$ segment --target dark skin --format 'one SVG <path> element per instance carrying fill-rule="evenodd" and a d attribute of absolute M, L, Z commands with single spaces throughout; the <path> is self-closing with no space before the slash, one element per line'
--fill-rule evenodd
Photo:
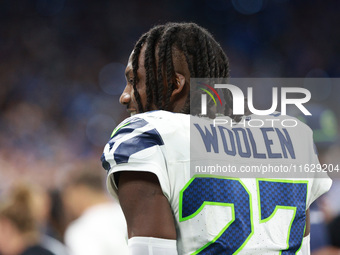
<path fill-rule="evenodd" d="M 137 236 L 151 237 L 169 239 L 176 239 L 176 234 L 175 221 L 168 200 L 164 195 L 156 175 L 148 172 L 139 172 L 123 171 L 116 174 L 115 178 L 118 183 L 118 197 L 128 225 L 128 237 L 131 238 Z M 189 91 L 189 86 L 186 82 L 190 77 L 189 72 L 187 67 L 180 66 L 175 64 L 177 87 L 172 94 L 170 100 L 172 109 L 169 111 L 178 112 L 184 107 Z M 125 71 L 127 84 L 120 98 L 120 103 L 127 106 L 127 111 L 131 114 L 138 113 L 138 106 L 134 97 L 132 81 L 133 81 L 132 73 L 132 62 L 130 57 Z M 145 45 L 140 52 L 138 75 L 139 81 L 137 85 L 137 89 L 141 97 L 142 105 L 146 105 L 144 55 Z M 309 218 L 309 208 L 306 213 L 306 227 L 304 236 L 308 236 L 310 227 Z M 157 109 L 154 105 L 152 109 Z"/>
<path fill-rule="evenodd" d="M 136 236 L 155 237 L 169 239 L 176 239 L 176 232 L 174 218 L 168 200 L 163 194 L 162 190 L 157 177 L 153 173 L 143 172 L 135 172 L 123 171 L 116 176 L 116 180 L 119 180 L 118 185 L 118 194 L 121 206 L 125 215 L 128 227 L 128 234 L 129 238 Z M 184 107 L 189 90 L 185 77 L 189 77 L 187 68 L 181 68 L 185 71 L 182 73 L 176 69 L 176 87 L 171 96 L 170 103 L 171 111 L 178 112 Z M 127 111 L 131 114 L 138 113 L 138 106 L 134 97 L 132 81 L 133 81 L 132 63 L 131 54 L 125 71 L 127 84 L 120 98 L 120 103 L 127 106 Z M 146 106 L 145 79 L 144 54 L 146 46 L 144 46 L 141 51 L 139 62 L 137 89 L 141 97 L 142 105 Z M 152 109 L 157 109 L 154 105 Z"/>
<path fill-rule="evenodd" d="M 125 171 L 120 173 L 119 184 L 119 199 L 125 215 L 128 225 L 128 232 L 129 238 L 136 236 L 154 237 L 168 239 L 176 239 L 176 232 L 174 218 L 167 198 L 164 196 L 157 178 L 155 174 L 144 172 L 135 172 Z"/>

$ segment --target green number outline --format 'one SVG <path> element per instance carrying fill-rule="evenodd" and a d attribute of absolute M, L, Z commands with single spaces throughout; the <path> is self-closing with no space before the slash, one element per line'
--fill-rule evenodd
<path fill-rule="evenodd" d="M 296 216 L 296 210 L 297 208 L 293 206 L 284 206 L 276 205 L 275 209 L 274 210 L 270 216 L 262 220 L 261 213 L 261 201 L 259 185 L 259 181 L 271 182 L 290 183 L 303 183 L 307 184 L 307 189 L 306 200 L 305 205 L 306 203 L 306 210 L 307 208 L 308 188 L 309 182 L 307 181 L 290 180 L 270 179 L 262 178 L 258 178 L 256 179 L 257 193 L 258 200 L 259 218 L 259 224 L 267 222 L 274 217 L 276 213 L 279 209 L 292 210 L 294 211 L 293 216 L 288 229 L 287 239 L 286 244 L 287 242 L 287 250 L 289 247 L 289 241 L 291 229 L 294 220 Z M 302 246 L 302 241 L 301 239 L 301 244 L 299 248 L 296 252 L 297 253 L 299 252 Z M 304 230 L 305 232 L 306 226 L 306 222 L 305 225 Z M 280 251 L 279 255 L 281 255 L 282 251 Z"/>
<path fill-rule="evenodd" d="M 197 254 L 204 249 L 215 242 L 226 230 L 230 225 L 234 222 L 235 218 L 234 204 L 232 203 L 210 202 L 204 201 L 201 206 L 197 209 L 195 213 L 183 218 L 182 215 L 182 211 L 183 193 L 187 188 L 194 180 L 196 178 L 209 178 L 224 179 L 235 180 L 239 182 L 247 192 L 249 196 L 250 221 L 251 228 L 251 232 L 243 243 L 233 254 L 238 254 L 243 248 L 252 236 L 254 234 L 253 215 L 252 196 L 248 189 L 240 179 L 241 178 L 236 178 L 220 176 L 212 175 L 194 175 L 190 180 L 183 188 L 180 192 L 179 199 L 179 222 L 182 222 L 191 219 L 201 212 L 205 205 L 214 205 L 231 207 L 232 211 L 232 219 L 227 224 L 218 234 L 214 239 L 206 244 L 202 247 L 197 250 L 193 253 L 191 255 Z"/>

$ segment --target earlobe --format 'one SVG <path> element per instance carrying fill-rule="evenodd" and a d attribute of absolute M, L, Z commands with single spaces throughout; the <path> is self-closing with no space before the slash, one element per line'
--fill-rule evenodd
<path fill-rule="evenodd" d="M 172 93 L 171 97 L 177 96 L 177 95 L 181 93 L 185 85 L 186 81 L 184 75 L 181 74 L 176 72 L 176 77 L 175 88 Z"/>

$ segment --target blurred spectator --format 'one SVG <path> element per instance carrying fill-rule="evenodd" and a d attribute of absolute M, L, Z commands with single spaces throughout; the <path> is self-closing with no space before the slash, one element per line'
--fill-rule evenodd
<path fill-rule="evenodd" d="M 46 231 L 48 235 L 52 236 L 58 240 L 63 242 L 64 239 L 63 239 L 67 223 L 67 218 L 66 220 L 65 213 L 64 204 L 63 204 L 61 191 L 59 189 L 55 188 L 55 189 L 50 190 L 49 194 L 51 202 L 51 209 L 49 218 L 48 223 L 48 227 Z"/>
<path fill-rule="evenodd" d="M 0 251 L 2 255 L 53 255 L 57 255 L 42 247 L 41 243 L 41 236 L 38 228 L 34 209 L 36 204 L 35 204 L 32 192 L 28 186 L 22 184 L 15 187 L 10 193 L 8 197 L 0 206 Z"/>
<path fill-rule="evenodd" d="M 39 187 L 35 186 L 32 190 L 32 194 L 33 212 L 37 222 L 38 227 L 41 233 L 41 245 L 45 248 L 51 251 L 57 255 L 67 255 L 68 253 L 65 246 L 60 242 L 56 239 L 50 235 L 48 235 L 49 229 L 49 220 L 51 212 L 51 200 L 48 192 L 43 189 Z"/>
<path fill-rule="evenodd" d="M 108 196 L 103 186 L 104 180 L 103 172 L 98 163 L 94 164 L 84 163 L 79 165 L 66 176 L 63 192 L 63 198 L 65 205 L 65 210 L 73 220 L 66 230 L 65 237 L 65 244 L 69 247 L 71 255 L 108 255 L 117 254 L 122 255 L 127 254 L 127 228 L 124 216 L 118 203 L 111 200 Z"/>

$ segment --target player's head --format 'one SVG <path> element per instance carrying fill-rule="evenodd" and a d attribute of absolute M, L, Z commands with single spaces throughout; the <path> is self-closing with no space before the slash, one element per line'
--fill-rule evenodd
<path fill-rule="evenodd" d="M 127 85 L 120 98 L 120 102 L 127 106 L 129 112 L 133 114 L 157 109 L 175 112 L 189 113 L 190 109 L 189 90 L 190 92 L 190 78 L 224 78 L 229 76 L 229 66 L 227 57 L 221 47 L 207 30 L 193 23 L 166 23 L 168 24 L 156 26 L 142 36 L 137 42 L 130 56 L 126 70 Z"/>

